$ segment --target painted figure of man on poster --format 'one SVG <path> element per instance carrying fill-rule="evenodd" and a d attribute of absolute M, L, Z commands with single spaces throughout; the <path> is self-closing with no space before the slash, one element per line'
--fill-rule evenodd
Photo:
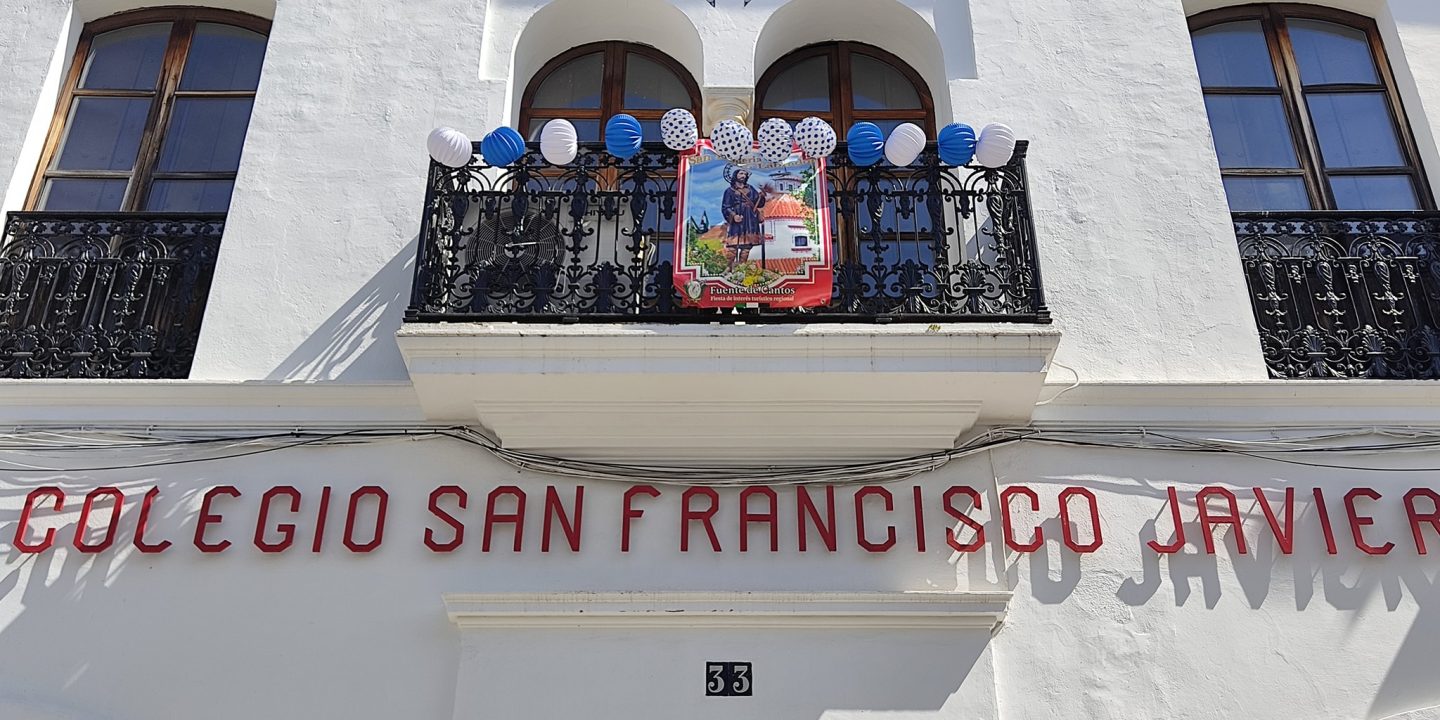
<path fill-rule="evenodd" d="M 720 156 L 707 139 L 699 141 L 694 152 L 681 155 L 677 181 L 678 211 L 684 222 L 676 223 L 672 280 L 686 306 L 726 309 L 750 304 L 773 308 L 817 307 L 830 302 L 833 288 L 833 261 L 831 257 L 830 216 L 823 158 L 806 158 L 796 147 L 788 158 L 771 160 L 750 156 L 738 161 Z"/>
<path fill-rule="evenodd" d="M 728 164 L 723 172 L 730 185 L 724 192 L 721 209 L 727 224 L 725 247 L 732 252 L 728 267 L 733 270 L 750 249 L 763 243 L 764 239 L 761 230 L 761 210 L 765 205 L 767 192 L 756 189 L 749 184 L 750 170 Z"/>

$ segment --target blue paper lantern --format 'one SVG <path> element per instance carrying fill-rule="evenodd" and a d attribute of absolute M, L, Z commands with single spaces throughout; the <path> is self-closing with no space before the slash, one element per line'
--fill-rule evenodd
<path fill-rule="evenodd" d="M 623 160 L 630 158 L 639 152 L 643 141 L 643 130 L 638 120 L 629 114 L 618 114 L 608 119 L 605 130 L 605 140 L 607 152 Z"/>
<path fill-rule="evenodd" d="M 850 158 L 858 166 L 869 166 L 874 164 L 882 158 L 884 153 L 885 137 L 883 132 L 876 124 L 869 122 L 860 122 L 852 126 L 847 135 L 847 147 Z"/>
<path fill-rule="evenodd" d="M 953 123 L 944 127 L 940 132 L 937 139 L 938 154 L 943 164 L 954 166 L 962 166 L 967 164 L 973 159 L 976 150 L 977 136 L 973 128 L 967 125 L 959 123 Z"/>
<path fill-rule="evenodd" d="M 512 165 L 524 155 L 526 148 L 524 139 L 516 130 L 507 126 L 498 128 L 488 134 L 482 139 L 481 150 L 485 162 L 491 166 L 500 167 Z"/>

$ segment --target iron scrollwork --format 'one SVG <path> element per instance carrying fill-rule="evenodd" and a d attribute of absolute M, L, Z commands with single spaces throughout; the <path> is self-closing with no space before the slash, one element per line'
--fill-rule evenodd
<path fill-rule="evenodd" d="M 1419 212 L 1235 213 L 1234 224 L 1269 373 L 1276 378 L 1377 378 L 1440 379 L 1440 214 Z"/>
<path fill-rule="evenodd" d="M 90 213 L 21 212 L 8 215 L 0 248 L 0 378 L 186 378 L 192 362 L 224 225 L 224 214 Z"/>
<path fill-rule="evenodd" d="M 833 155 L 827 171 L 835 241 L 839 250 L 832 301 L 825 307 L 801 310 L 754 308 L 723 312 L 685 307 L 672 283 L 671 248 L 677 214 L 676 185 L 677 154 L 652 143 L 630 159 L 617 159 L 598 144 L 585 144 L 575 161 L 563 167 L 546 164 L 533 143 L 521 159 L 509 167 L 432 165 L 408 321 L 659 322 L 974 321 L 1047 322 L 1025 174 L 1025 143 L 1010 164 L 999 169 L 942 166 L 932 144 L 911 167 L 852 165 L 842 145 Z"/>

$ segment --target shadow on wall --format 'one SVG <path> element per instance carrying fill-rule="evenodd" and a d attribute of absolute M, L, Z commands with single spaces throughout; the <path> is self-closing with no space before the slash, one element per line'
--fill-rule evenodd
<path fill-rule="evenodd" d="M 1044 496 L 1039 486 L 1083 485 L 1098 492 L 1154 498 L 1159 511 L 1144 523 L 1132 540 L 1125 536 L 1105 537 L 1106 551 L 1130 554 L 1141 562 L 1140 573 L 1121 578 L 1115 596 L 1127 607 L 1147 606 L 1159 598 L 1168 579 L 1176 608 L 1199 602 L 1208 610 L 1220 605 L 1223 593 L 1237 589 L 1248 608 L 1256 611 L 1288 601 L 1293 591 L 1294 611 L 1305 611 L 1315 603 L 1317 590 L 1328 607 L 1349 613 L 1401 611 L 1406 603 L 1415 607 L 1415 618 L 1394 656 L 1366 716 L 1372 718 L 1409 717 L 1440 720 L 1440 712 L 1428 710 L 1440 697 L 1434 666 L 1440 650 L 1440 573 L 1432 559 L 1440 548 L 1440 536 L 1421 524 L 1430 555 L 1420 556 L 1401 499 L 1410 487 L 1431 487 L 1423 481 L 1391 487 L 1377 485 L 1382 500 L 1361 500 L 1362 511 L 1377 519 L 1373 525 L 1360 525 L 1363 541 L 1378 547 L 1395 543 L 1387 555 L 1370 555 L 1357 548 L 1343 499 L 1349 490 L 1365 486 L 1352 477 L 1316 479 L 1299 487 L 1274 478 L 1235 488 L 1246 552 L 1242 554 L 1235 529 L 1229 525 L 1212 525 L 1215 553 L 1207 552 L 1193 488 L 1179 492 L 1184 543 L 1175 553 L 1160 553 L 1150 547 L 1152 541 L 1166 546 L 1176 540 L 1166 488 L 1144 482 L 1112 482 L 1051 476 L 1026 482 Z M 1005 579 L 1010 590 L 1019 587 L 1020 562 L 1028 563 L 1029 594 L 1043 604 L 1069 601 L 1081 580 L 1081 564 L 1096 564 L 1092 557 L 1072 552 L 1061 544 L 1060 518 L 1051 516 L 1038 522 L 1046 541 L 1035 553 L 1009 554 Z M 1287 487 L 1294 487 L 1293 552 L 1284 554 L 1252 487 L 1260 487 L 1284 528 L 1283 502 Z M 1330 553 L 1312 492 L 1317 487 L 1323 494 L 1337 552 Z M 1082 515 L 1080 522 L 1070 519 L 1073 536 L 1088 538 L 1088 518 Z M 1017 522 L 1017 538 L 1028 540 L 1033 522 Z M 1224 515 L 1224 503 L 1211 497 L 1212 515 Z M 999 520 L 990 520 L 986 532 L 1000 534 Z M 1272 598 L 1272 584 L 1282 591 Z"/>
<path fill-rule="evenodd" d="M 407 377 L 404 363 L 395 341 L 395 334 L 400 329 L 412 286 L 417 237 L 402 249 L 265 378 L 271 382 L 315 381 L 402 380 Z"/>

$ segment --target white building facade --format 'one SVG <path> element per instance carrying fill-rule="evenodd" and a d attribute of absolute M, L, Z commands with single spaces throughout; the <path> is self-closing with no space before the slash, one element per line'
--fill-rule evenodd
<path fill-rule="evenodd" d="M 0 0 L 0 427 L 0 718 L 28 720 L 191 718 L 1236 718 L 1440 718 L 1440 241 L 1440 7 L 1431 0 L 1334 0 L 1319 5 L 1162 0 L 434 0 L 417 3 L 241 0 L 174 6 L 127 0 Z M 914 122 L 932 139 L 949 123 L 1008 123 L 1023 143 L 1004 167 L 948 166 L 931 145 L 911 167 L 862 166 L 837 149 L 829 169 L 836 290 L 826 308 L 698 311 L 671 285 L 676 154 L 657 142 L 658 117 L 678 106 L 713 124 L 820 116 L 837 129 Z M 601 144 L 605 120 L 623 111 L 640 119 L 650 145 L 622 161 Z M 449 169 L 425 154 L 435 127 L 454 126 L 477 142 L 470 164 Z M 572 164 L 549 163 L 533 140 L 556 117 L 573 122 L 582 145 Z M 502 125 L 533 141 L 520 162 L 491 168 L 479 140 Z"/>

